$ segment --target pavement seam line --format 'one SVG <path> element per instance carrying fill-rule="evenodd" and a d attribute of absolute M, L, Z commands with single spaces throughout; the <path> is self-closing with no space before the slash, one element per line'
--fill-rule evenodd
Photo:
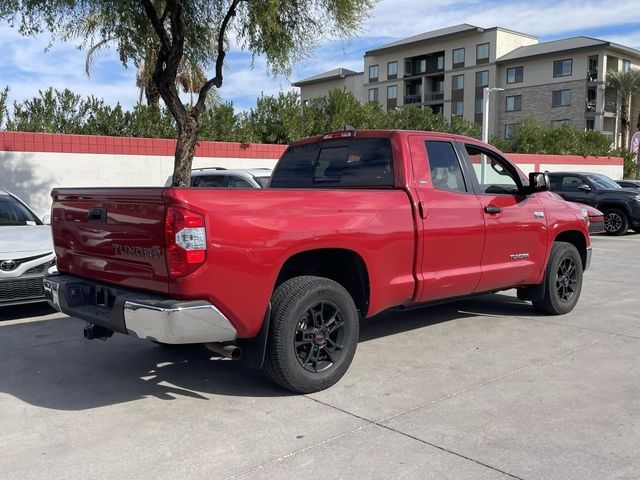
<path fill-rule="evenodd" d="M 419 442 L 447 453 L 477 464 L 508 476 L 517 480 L 523 480 L 522 478 L 509 473 L 498 468 L 474 459 L 446 448 L 419 438 L 386 425 L 382 424 L 378 421 L 372 420 L 327 403 L 315 398 L 306 396 L 308 398 L 325 406 L 332 408 L 349 415 L 367 422 L 371 424 L 393 432 Z"/>
<path fill-rule="evenodd" d="M 303 448 L 289 453 L 255 466 L 243 471 L 225 478 L 225 480 L 231 480 L 254 472 L 265 468 L 271 465 L 284 461 L 297 455 L 340 439 L 362 430 L 370 427 L 374 425 L 374 422 L 370 422 L 352 430 Z M 305 395 L 304 397 L 314 401 L 317 401 Z M 328 406 L 332 408 L 336 408 L 329 405 Z M 352 416 L 358 416 L 350 414 Z"/>

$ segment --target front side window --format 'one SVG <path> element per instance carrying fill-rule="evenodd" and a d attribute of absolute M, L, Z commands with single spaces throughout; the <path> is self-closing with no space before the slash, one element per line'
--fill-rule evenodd
<path fill-rule="evenodd" d="M 523 66 L 518 67 L 508 68 L 506 75 L 507 76 L 506 81 L 507 84 L 519 83 L 523 83 Z"/>
<path fill-rule="evenodd" d="M 552 92 L 552 106 L 556 107 L 561 106 L 569 106 L 571 103 L 571 92 L 570 88 L 565 90 L 558 90 Z"/>
<path fill-rule="evenodd" d="M 573 176 L 564 176 L 562 179 L 562 185 L 561 187 L 563 191 L 582 191 L 580 187 L 589 186 L 581 177 Z"/>
<path fill-rule="evenodd" d="M 223 188 L 227 186 L 228 179 L 227 175 L 222 174 L 220 175 L 209 175 L 193 176 L 191 180 L 191 186 L 198 187 L 219 188 Z"/>
<path fill-rule="evenodd" d="M 246 179 L 238 177 L 230 177 L 229 182 L 229 188 L 234 188 L 238 189 L 247 188 L 253 188 L 253 187 Z"/>
<path fill-rule="evenodd" d="M 465 61 L 465 50 L 464 48 L 460 48 L 458 49 L 454 49 L 452 53 L 453 53 L 453 68 L 457 68 L 464 67 Z"/>
<path fill-rule="evenodd" d="M 570 76 L 572 73 L 572 59 L 562 60 L 554 61 L 553 66 L 553 76 L 556 77 Z"/>
<path fill-rule="evenodd" d="M 368 94 L 369 102 L 377 102 L 378 100 L 378 89 L 376 88 L 371 88 L 373 89 L 369 89 Z"/>
<path fill-rule="evenodd" d="M 483 87 L 488 86 L 489 82 L 489 71 L 479 71 L 481 72 L 476 72 L 476 87 Z"/>
<path fill-rule="evenodd" d="M 389 79 L 393 79 L 397 78 L 398 69 L 398 65 L 397 61 L 393 61 L 395 62 L 389 62 L 387 65 L 387 78 Z"/>
<path fill-rule="evenodd" d="M 378 81 L 379 75 L 379 66 L 377 65 L 371 65 L 373 66 L 369 66 L 369 80 L 370 82 L 374 82 Z"/>
<path fill-rule="evenodd" d="M 522 99 L 521 95 L 518 95 L 514 96 L 507 96 L 506 99 L 506 106 L 505 110 L 508 112 L 516 111 L 520 111 L 521 109 L 521 99 Z"/>
<path fill-rule="evenodd" d="M 480 180 L 479 184 L 481 193 L 494 195 L 499 194 L 507 194 L 511 195 L 518 194 L 519 190 L 518 186 L 520 182 L 516 181 L 518 173 L 508 162 L 490 151 L 466 143 L 465 148 L 469 157 L 470 161 L 473 165 L 476 175 Z M 484 174 L 481 170 L 483 164 L 482 159 L 483 155 L 485 157 Z"/>
<path fill-rule="evenodd" d="M 484 63 L 488 63 L 489 59 L 489 43 L 484 43 L 476 46 L 476 62 L 477 64 Z"/>
<path fill-rule="evenodd" d="M 437 189 L 463 192 L 467 191 L 459 160 L 451 143 L 442 141 L 425 141 L 430 170 L 432 185 Z"/>
<path fill-rule="evenodd" d="M 452 90 L 460 90 L 464 88 L 464 75 L 456 75 L 452 77 Z"/>

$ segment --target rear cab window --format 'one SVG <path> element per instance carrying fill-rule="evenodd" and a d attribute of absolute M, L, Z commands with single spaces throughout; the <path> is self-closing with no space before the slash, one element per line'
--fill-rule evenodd
<path fill-rule="evenodd" d="M 290 147 L 285 153 L 273 173 L 270 188 L 373 188 L 394 187 L 394 174 L 391 142 L 386 138 L 353 138 L 346 139 L 322 141 L 318 143 L 304 144 Z"/>

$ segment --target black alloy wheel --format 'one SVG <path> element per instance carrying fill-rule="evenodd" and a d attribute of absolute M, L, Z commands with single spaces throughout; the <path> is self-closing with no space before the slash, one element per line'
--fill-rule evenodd
<path fill-rule="evenodd" d="M 344 322 L 342 312 L 337 305 L 329 301 L 321 301 L 311 307 L 305 312 L 304 316 L 298 323 L 295 334 L 294 343 L 297 360 L 306 371 L 316 373 L 326 370 L 339 360 L 344 347 Z"/>
<path fill-rule="evenodd" d="M 559 301 L 565 303 L 570 302 L 573 296 L 576 293 L 578 285 L 578 277 L 576 263 L 572 257 L 565 257 L 559 264 L 556 275 L 556 288 Z"/>

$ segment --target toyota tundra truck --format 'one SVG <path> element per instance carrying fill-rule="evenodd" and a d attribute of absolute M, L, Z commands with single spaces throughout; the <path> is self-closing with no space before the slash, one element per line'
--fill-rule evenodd
<path fill-rule="evenodd" d="M 60 311 L 86 321 L 85 338 L 106 338 L 116 332 L 163 344 L 205 344 L 216 353 L 262 369 L 273 382 L 294 392 L 313 392 L 332 386 L 345 374 L 357 350 L 359 322 L 392 307 L 401 308 L 516 288 L 519 299 L 531 301 L 536 309 L 550 315 L 565 314 L 576 306 L 591 255 L 587 212 L 546 192 L 549 181 L 545 173 L 533 172 L 527 177 L 497 149 L 474 139 L 443 133 L 415 131 L 358 131 L 348 130 L 301 139 L 288 147 L 275 167 L 268 189 L 225 190 L 201 188 L 62 188 L 53 190 L 52 226 L 58 272 L 47 276 L 44 287 L 49 302 Z"/>

